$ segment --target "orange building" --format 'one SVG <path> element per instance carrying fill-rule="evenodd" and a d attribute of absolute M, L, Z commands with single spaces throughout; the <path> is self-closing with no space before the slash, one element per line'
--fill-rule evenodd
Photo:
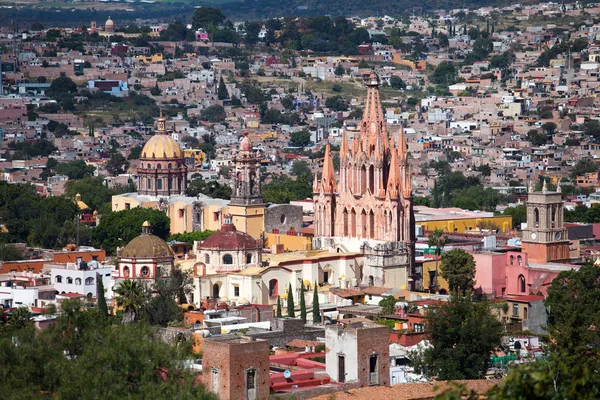
<path fill-rule="evenodd" d="M 106 252 L 104 250 L 92 249 L 91 250 L 55 251 L 48 250 L 43 252 L 43 258 L 32 260 L 23 260 L 8 262 L 3 262 L 0 266 L 0 273 L 21 272 L 26 272 L 31 271 L 39 274 L 45 264 L 68 263 L 73 263 L 79 261 L 84 261 L 89 262 L 93 260 L 101 262 L 105 260 L 106 256 Z"/>

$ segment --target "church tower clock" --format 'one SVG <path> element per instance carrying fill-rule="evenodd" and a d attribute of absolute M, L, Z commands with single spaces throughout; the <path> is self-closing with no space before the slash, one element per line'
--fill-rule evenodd
<path fill-rule="evenodd" d="M 559 186 L 557 192 L 548 192 L 545 180 L 541 192 L 535 192 L 530 187 L 526 206 L 527 214 L 527 227 L 523 230 L 522 245 L 522 251 L 527 253 L 529 262 L 544 264 L 550 262 L 563 262 L 569 260 L 569 242 L 567 229 L 564 225 L 564 212 L 561 192 Z"/>

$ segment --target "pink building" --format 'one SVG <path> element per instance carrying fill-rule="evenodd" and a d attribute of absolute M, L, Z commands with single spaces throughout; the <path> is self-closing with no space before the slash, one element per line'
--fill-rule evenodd
<path fill-rule="evenodd" d="M 527 208 L 528 224 L 523 233 L 523 251 L 477 253 L 473 254 L 476 265 L 476 272 L 475 277 L 476 287 L 481 287 L 484 292 L 499 297 L 510 295 L 525 295 L 542 293 L 546 297 L 548 287 L 560 272 L 580 268 L 576 265 L 568 264 L 563 261 L 572 243 L 568 239 L 564 223 L 562 202 L 560 192 L 549 192 L 545 185 L 541 192 L 528 191 Z M 562 262 L 552 262 L 558 259 Z"/>

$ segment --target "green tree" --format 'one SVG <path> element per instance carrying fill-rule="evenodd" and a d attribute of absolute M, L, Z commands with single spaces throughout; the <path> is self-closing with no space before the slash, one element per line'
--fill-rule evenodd
<path fill-rule="evenodd" d="M 420 353 L 414 352 L 412 356 L 416 371 L 439 380 L 477 379 L 484 375 L 490 365 L 490 353 L 499 346 L 503 331 L 503 326 L 490 311 L 489 303 L 485 297 L 480 301 L 473 301 L 470 297 L 452 296 L 449 301 L 438 306 L 428 309 L 426 313 L 426 324 L 430 342 L 433 346 Z"/>
<path fill-rule="evenodd" d="M 309 166 L 307 161 L 302 160 L 298 160 L 294 162 L 292 166 L 291 171 L 292 174 L 297 176 L 302 174 L 306 174 L 312 177 L 312 173 Z"/>
<path fill-rule="evenodd" d="M 4 244 L 0 244 L 0 261 L 14 261 L 23 259 L 23 256 L 19 250 L 15 247 L 11 245 Z"/>
<path fill-rule="evenodd" d="M 303 284 L 301 285 L 300 296 L 300 317 L 303 322 L 306 323 L 307 319 L 307 313 L 305 299 L 305 289 Z"/>
<path fill-rule="evenodd" d="M 342 64 L 340 63 L 339 62 L 334 70 L 334 74 L 337 76 L 342 76 L 345 72 L 345 70 Z"/>
<path fill-rule="evenodd" d="M 428 247 L 435 247 L 436 262 L 435 266 L 436 264 L 435 282 L 430 282 L 430 285 L 437 293 L 438 287 L 437 277 L 439 276 L 438 268 L 440 256 L 443 249 L 446 243 L 447 239 L 444 235 L 442 229 L 437 229 L 429 233 L 428 238 Z"/>
<path fill-rule="evenodd" d="M 206 121 L 214 123 L 221 122 L 225 120 L 227 116 L 224 108 L 220 105 L 213 105 L 208 107 L 201 111 L 200 115 L 200 119 Z"/>
<path fill-rule="evenodd" d="M 72 80 L 68 77 L 64 76 L 61 76 L 53 80 L 48 91 L 48 94 L 53 97 L 65 94 L 71 94 L 77 92 L 77 84 Z"/>
<path fill-rule="evenodd" d="M 594 160 L 590 158 L 585 158 L 578 161 L 571 171 L 571 178 L 575 179 L 578 176 L 583 175 L 590 172 L 594 172 L 598 171 L 598 166 Z"/>
<path fill-rule="evenodd" d="M 295 318 L 295 307 L 294 303 L 293 294 L 291 283 L 290 283 L 288 288 L 287 299 L 287 309 L 288 317 L 293 318 Z"/>
<path fill-rule="evenodd" d="M 456 69 L 453 63 L 448 61 L 442 61 L 436 68 L 433 73 L 430 77 L 430 81 L 435 84 L 444 85 L 448 86 L 454 84 L 455 82 Z"/>
<path fill-rule="evenodd" d="M 441 276 L 448 281 L 450 290 L 457 294 L 472 290 L 475 283 L 474 279 L 475 275 L 475 262 L 473 256 L 464 250 L 460 249 L 453 249 L 443 255 L 441 262 Z"/>
<path fill-rule="evenodd" d="M 129 163 L 125 157 L 121 153 L 117 152 L 112 154 L 111 155 L 106 166 L 107 171 L 112 175 L 115 176 L 125 173 L 129 167 Z"/>
<path fill-rule="evenodd" d="M 554 357 L 558 357 L 569 368 L 574 368 L 578 366 L 585 366 L 592 370 L 597 370 L 600 366 L 600 333 L 596 328 L 600 323 L 600 305 L 598 301 L 600 294 L 600 269 L 589 263 L 576 270 L 563 271 L 553 281 L 548 290 L 548 295 L 545 301 L 548 317 L 546 328 L 552 339 L 548 345 L 550 350 Z"/>
<path fill-rule="evenodd" d="M 123 308 L 123 324 L 133 323 L 138 317 L 138 312 L 144 304 L 144 289 L 139 281 L 127 279 L 118 284 L 120 285 L 115 288 L 115 298 L 117 306 Z"/>
<path fill-rule="evenodd" d="M 390 78 L 390 86 L 395 89 L 402 90 L 406 89 L 406 83 L 399 77 L 395 75 L 392 75 Z"/>
<path fill-rule="evenodd" d="M 305 129 L 297 132 L 293 132 L 290 136 L 290 145 L 294 147 L 304 147 L 308 146 L 311 142 L 311 135 L 309 131 Z"/>
<path fill-rule="evenodd" d="M 147 220 L 152 226 L 152 233 L 165 240 L 169 234 L 170 224 L 170 219 L 160 210 L 137 207 L 131 209 L 108 213 L 101 218 L 100 223 L 93 231 L 92 242 L 97 248 L 101 248 L 105 250 L 110 254 L 114 254 L 117 247 L 122 247 L 134 238 L 140 235 L 142 224 Z"/>
<path fill-rule="evenodd" d="M 216 231 L 210 230 L 204 230 L 202 231 L 188 232 L 175 234 L 170 236 L 167 240 L 169 242 L 173 241 L 180 242 L 186 242 L 193 246 L 195 242 L 199 242 L 203 241 Z"/>
<path fill-rule="evenodd" d="M 279 294 L 277 297 L 277 302 L 276 317 L 278 318 L 282 318 L 281 300 Z"/>
<path fill-rule="evenodd" d="M 155 85 L 150 91 L 151 95 L 156 96 L 162 95 L 161 94 L 162 92 L 157 83 L 155 83 Z"/>
<path fill-rule="evenodd" d="M 112 196 L 117 194 L 117 191 L 106 186 L 102 177 L 89 177 L 82 179 L 68 181 L 65 186 L 65 195 L 71 199 L 75 199 L 76 195 L 80 194 L 83 202 L 84 202 L 93 210 L 97 210 L 102 213 L 110 212 L 111 206 L 111 202 Z"/>
<path fill-rule="evenodd" d="M 200 28 L 207 29 L 212 26 L 213 27 L 217 27 L 225 22 L 226 18 L 222 11 L 220 9 L 212 7 L 198 7 L 195 11 L 192 17 L 192 27 L 195 31 Z"/>
<path fill-rule="evenodd" d="M 17 328 L 23 328 L 31 324 L 31 320 L 32 314 L 27 307 L 21 306 L 23 307 L 17 307 L 11 310 L 9 316 L 9 324 Z"/>
<path fill-rule="evenodd" d="M 86 164 L 86 162 L 82 160 L 76 160 L 58 164 L 55 169 L 56 174 L 61 175 L 66 175 L 70 179 L 75 180 L 93 176 L 95 171 L 95 167 Z"/>
<path fill-rule="evenodd" d="M 285 204 L 297 200 L 304 200 L 308 198 L 312 198 L 312 186 L 310 177 L 306 174 L 299 175 L 296 180 L 292 180 L 288 175 L 273 175 L 271 182 L 264 184 L 262 188 L 263 201 L 278 204 Z"/>
<path fill-rule="evenodd" d="M 548 139 L 546 135 L 544 134 L 540 134 L 536 129 L 532 129 L 527 132 L 527 134 L 526 139 L 530 142 L 531 142 L 533 146 L 540 146 L 546 144 Z"/>
<path fill-rule="evenodd" d="M 108 308 L 105 296 L 105 291 L 103 281 L 103 277 L 99 274 L 98 273 L 96 277 L 97 283 L 97 300 L 98 308 L 102 314 L 102 315 L 107 316 L 108 316 Z"/>
<path fill-rule="evenodd" d="M 220 100 L 224 100 L 228 98 L 229 96 L 227 88 L 225 84 L 222 76 L 221 76 L 219 81 L 218 90 L 218 99 Z"/>
<path fill-rule="evenodd" d="M 379 302 L 379 306 L 381 306 L 381 313 L 384 315 L 390 315 L 395 314 L 395 305 L 397 301 L 395 297 L 390 295 L 383 299 Z"/>
<path fill-rule="evenodd" d="M 323 321 L 321 321 L 321 317 L 319 299 L 318 294 L 317 283 L 316 280 L 314 285 L 313 300 L 313 308 L 312 312 L 313 318 L 313 323 L 315 324 L 319 324 Z"/>
<path fill-rule="evenodd" d="M 526 207 L 522 204 L 514 207 L 508 207 L 503 211 L 503 215 L 512 216 L 512 224 L 513 228 L 519 228 L 523 222 L 527 222 Z"/>
<path fill-rule="evenodd" d="M 545 122 L 541 127 L 544 132 L 548 135 L 552 135 L 556 132 L 557 126 L 557 124 L 553 122 L 549 121 L 547 122 Z"/>

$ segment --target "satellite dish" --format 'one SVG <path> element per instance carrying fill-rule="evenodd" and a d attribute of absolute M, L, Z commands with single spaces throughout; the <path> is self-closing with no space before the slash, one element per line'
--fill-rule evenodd
<path fill-rule="evenodd" d="M 289 370 L 285 370 L 284 372 L 284 376 L 287 380 L 288 379 L 291 377 L 291 372 Z"/>

